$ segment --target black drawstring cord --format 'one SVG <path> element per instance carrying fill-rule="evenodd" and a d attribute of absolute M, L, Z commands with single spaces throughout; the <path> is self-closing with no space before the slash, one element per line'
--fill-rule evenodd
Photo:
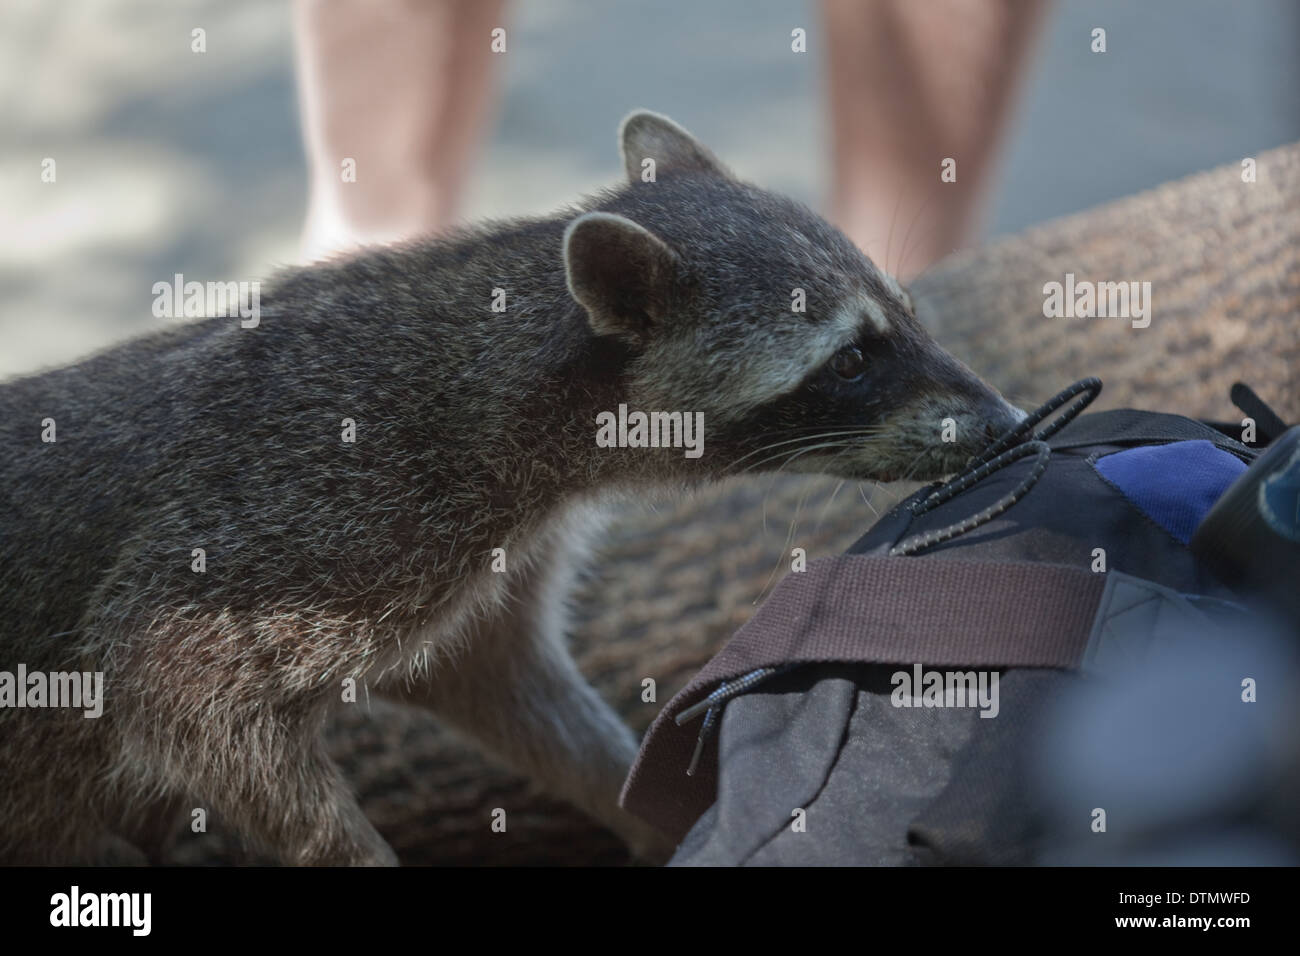
<path fill-rule="evenodd" d="M 914 518 L 953 498 L 1012 462 L 1033 454 L 1038 457 L 1028 475 L 1013 489 L 988 507 L 973 515 L 933 531 L 914 535 L 892 546 L 890 556 L 906 556 L 964 534 L 1002 514 L 1027 494 L 1044 474 L 1051 452 L 1046 441 L 1080 414 L 1100 393 L 1103 385 L 1099 379 L 1091 377 L 1080 380 L 1058 393 L 1027 416 L 1024 420 L 997 439 L 979 455 L 971 460 L 964 471 L 926 497 L 913 502 L 910 509 Z M 1076 399 L 1058 417 L 1036 431 L 1036 427 L 1072 399 Z"/>
<path fill-rule="evenodd" d="M 705 711 L 705 718 L 700 730 L 694 752 L 686 773 L 693 776 L 707 738 L 727 701 L 773 676 L 791 669 L 796 666 L 793 662 L 778 666 L 758 668 L 733 681 L 720 683 L 719 687 L 700 701 L 676 715 L 675 721 L 680 727 Z"/>
<path fill-rule="evenodd" d="M 938 529 L 909 537 L 891 548 L 889 556 L 906 556 L 966 533 L 1000 515 L 1021 499 L 1038 482 L 1045 470 L 1052 451 L 1044 441 L 1032 440 L 1011 448 L 963 476 L 961 480 L 944 487 L 942 497 L 937 493 L 923 502 L 927 507 L 914 510 L 914 514 L 920 514 L 955 496 L 989 475 L 1010 463 L 1033 454 L 1037 459 L 1030 472 L 1013 490 L 999 498 L 996 502 L 973 515 Z"/>
<path fill-rule="evenodd" d="M 1006 449 L 1030 440 L 1045 441 L 1070 422 L 1099 395 L 1102 389 L 1102 382 L 1094 376 L 1079 380 L 1062 390 L 1027 416 L 1024 420 L 1001 436 L 966 466 L 966 472 L 989 461 Z M 1042 422 L 1068 401 L 1077 395 L 1081 396 L 1055 420 L 1031 436 L 1032 429 Z"/>
<path fill-rule="evenodd" d="M 708 707 L 705 717 L 700 729 L 692 756 L 686 772 L 689 777 L 694 775 L 706 741 L 721 711 L 721 705 Z M 719 687 L 719 691 L 725 691 L 727 687 L 725 680 Z"/>
<path fill-rule="evenodd" d="M 1029 415 L 969 462 L 963 472 L 911 506 L 913 516 L 920 515 L 951 499 L 1012 462 L 1033 455 L 1037 458 L 1028 475 L 1014 489 L 980 512 L 931 532 L 912 536 L 891 548 L 890 556 L 907 555 L 968 532 L 1004 512 L 1027 494 L 1045 472 L 1052 451 L 1045 441 L 1079 415 L 1101 392 L 1102 382 L 1090 376 L 1064 389 Z M 758 668 L 733 681 L 723 681 L 711 694 L 675 715 L 676 725 L 683 725 L 703 712 L 705 716 L 687 772 L 690 777 L 694 775 L 706 741 L 727 702 L 772 677 L 796 667 L 798 663 L 788 663 L 777 666 Z M 1032 430 L 1075 396 L 1079 396 L 1060 416 L 1036 432 Z"/>

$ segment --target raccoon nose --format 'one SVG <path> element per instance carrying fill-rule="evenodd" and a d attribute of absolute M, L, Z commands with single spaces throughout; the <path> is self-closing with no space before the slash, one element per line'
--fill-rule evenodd
<path fill-rule="evenodd" d="M 981 409 L 981 417 L 983 421 L 983 435 L 986 445 L 991 443 L 1018 425 L 1025 419 L 1026 413 L 1008 403 L 999 397 L 984 403 Z"/>

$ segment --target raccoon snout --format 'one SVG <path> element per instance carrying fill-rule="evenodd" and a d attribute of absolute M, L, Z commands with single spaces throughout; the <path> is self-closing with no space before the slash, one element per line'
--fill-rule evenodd
<path fill-rule="evenodd" d="M 963 459 L 979 455 L 994 442 L 1019 425 L 1027 417 L 1025 412 L 1009 404 L 998 395 L 994 393 L 979 398 L 965 409 L 959 421 L 963 425 L 958 427 L 960 437 L 956 445 L 949 445 L 943 450 Z"/>
<path fill-rule="evenodd" d="M 982 431 L 985 447 L 1020 424 L 1027 416 L 1026 412 L 1012 405 L 997 395 L 981 405 L 977 414 L 983 425 Z"/>

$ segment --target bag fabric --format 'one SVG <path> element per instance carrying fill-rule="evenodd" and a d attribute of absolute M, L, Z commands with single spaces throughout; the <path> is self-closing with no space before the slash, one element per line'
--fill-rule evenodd
<path fill-rule="evenodd" d="M 1087 673 L 1119 669 L 1198 628 L 1208 631 L 1243 613 L 1229 592 L 1196 561 L 1186 545 L 1200 518 L 1257 452 L 1187 417 L 1126 410 L 1079 416 L 1049 438 L 1046 466 L 1022 456 L 920 515 L 914 511 L 936 488 L 924 487 L 882 518 L 843 556 L 816 561 L 787 576 L 747 624 L 657 717 L 624 788 L 623 805 L 679 840 L 675 865 L 800 864 L 1026 864 L 1040 857 L 1044 824 L 1026 789 L 1026 766 L 1048 706 Z M 981 670 L 992 696 L 963 706 L 928 706 L 920 685 L 935 670 L 976 678 Z M 889 554 L 904 541 L 932 535 L 987 508 L 999 513 L 984 524 L 901 557 Z M 776 667 L 780 672 L 681 726 L 675 719 L 724 685 L 743 690 L 756 669 Z M 1042 471 L 1029 491 L 1007 508 L 1003 503 L 1036 468 Z M 716 732 L 700 733 L 700 723 L 716 721 Z M 899 674 L 916 677 L 910 694 Z"/>

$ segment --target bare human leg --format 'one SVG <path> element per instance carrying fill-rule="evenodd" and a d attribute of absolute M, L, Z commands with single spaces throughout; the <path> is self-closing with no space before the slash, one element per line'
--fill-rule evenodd
<path fill-rule="evenodd" d="M 906 281 L 960 244 L 975 224 L 1005 121 L 1045 5 L 1038 0 L 822 0 L 828 48 L 828 71 L 833 163 L 832 214 L 842 228 L 875 261 Z M 955 159 L 956 182 L 941 181 L 944 159 Z"/>
<path fill-rule="evenodd" d="M 377 4 L 363 0 L 297 0 L 295 5 L 297 68 L 311 186 L 301 253 L 308 260 L 358 244 L 385 241 L 443 229 L 454 220 L 473 153 L 485 125 L 494 87 L 490 31 L 502 24 L 503 0 L 445 0 Z M 355 182 L 345 179 L 347 160 L 355 162 Z"/>

